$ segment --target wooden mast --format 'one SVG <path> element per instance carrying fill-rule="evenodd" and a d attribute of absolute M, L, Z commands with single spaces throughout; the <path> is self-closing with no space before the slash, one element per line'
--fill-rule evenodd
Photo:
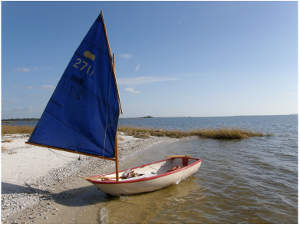
<path fill-rule="evenodd" d="M 118 133 L 116 133 L 115 148 L 115 158 L 116 174 L 116 181 L 119 181 L 119 171 L 118 156 Z"/>
<path fill-rule="evenodd" d="M 116 89 L 119 101 L 120 110 L 121 114 L 123 114 L 123 110 L 122 109 L 120 97 L 118 89 L 116 76 L 115 71 L 114 63 L 112 58 L 111 56 L 111 52 L 109 43 L 107 33 L 103 14 L 101 9 L 101 15 L 104 28 L 104 31 L 106 36 L 106 40 L 108 48 L 110 59 L 112 66 L 114 78 L 116 86 Z"/>
<path fill-rule="evenodd" d="M 101 15 L 104 28 L 104 32 L 105 32 L 108 49 L 111 62 L 114 79 L 116 87 L 116 89 L 118 97 L 120 109 L 121 114 L 123 114 L 123 110 L 122 109 L 120 97 L 118 89 L 116 76 L 115 69 L 115 58 L 113 53 L 113 57 L 112 57 L 109 43 L 107 33 L 103 14 L 101 9 Z M 116 175 L 116 181 L 119 181 L 119 172 L 118 155 L 118 134 L 116 130 L 115 147 L 115 157 Z"/>
<path fill-rule="evenodd" d="M 116 174 L 116 181 L 119 181 L 119 171 L 118 156 L 118 133 L 116 130 L 115 146 L 115 158 Z M 112 63 L 114 74 L 115 72 L 115 56 L 113 53 L 113 65 Z"/>

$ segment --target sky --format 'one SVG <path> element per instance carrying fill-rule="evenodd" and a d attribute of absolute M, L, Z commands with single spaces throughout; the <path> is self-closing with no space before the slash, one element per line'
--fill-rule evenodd
<path fill-rule="evenodd" d="M 1 119 L 20 118 L 39 118 L 47 104 L 58 82 L 75 51 L 101 11 L 103 11 L 111 52 L 115 54 L 116 73 L 123 111 L 122 118 L 150 116 L 157 117 L 207 117 L 253 115 L 282 115 L 298 113 L 298 1 L 219 2 L 215 1 L 169 2 L 118 2 L 114 1 L 72 2 L 22 2 L 1 1 Z"/>

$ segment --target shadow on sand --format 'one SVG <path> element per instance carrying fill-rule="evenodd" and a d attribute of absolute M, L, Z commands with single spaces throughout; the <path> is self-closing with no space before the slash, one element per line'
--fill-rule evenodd
<path fill-rule="evenodd" d="M 80 206 L 93 205 L 95 204 L 113 200 L 119 197 L 114 197 L 106 194 L 97 189 L 94 185 L 72 189 L 71 189 L 57 193 L 54 193 L 47 190 L 44 190 L 32 187 L 29 185 L 24 185 L 24 186 L 12 184 L 4 182 L 1 182 L 1 194 L 24 194 L 24 196 L 38 193 L 43 200 L 52 200 L 57 203 L 61 205 L 68 206 Z"/>
<path fill-rule="evenodd" d="M 114 206 L 115 204 L 120 205 L 120 202 L 124 202 L 124 198 L 116 197 L 108 195 L 102 192 L 97 188 L 93 185 L 70 189 L 58 193 L 54 193 L 49 191 L 35 188 L 28 186 L 23 186 L 6 183 L 2 181 L 2 194 L 23 193 L 24 196 L 32 194 L 38 193 L 42 200 L 52 200 L 56 203 L 64 206 L 75 207 L 91 206 L 93 205 L 102 204 L 106 205 L 107 202 Z M 146 203 L 152 203 L 154 199 L 158 202 L 163 199 L 176 197 L 181 198 L 186 195 L 193 191 L 200 189 L 200 186 L 196 182 L 197 179 L 192 176 L 177 185 L 172 185 L 159 191 L 142 194 L 132 195 L 125 199 L 130 198 L 131 202 L 136 202 L 140 203 L 142 199 Z"/>

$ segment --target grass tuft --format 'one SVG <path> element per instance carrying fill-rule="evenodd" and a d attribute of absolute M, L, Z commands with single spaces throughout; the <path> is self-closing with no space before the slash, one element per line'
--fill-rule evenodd
<path fill-rule="evenodd" d="M 195 135 L 200 137 L 201 138 L 221 139 L 229 140 L 232 139 L 240 139 L 252 137 L 260 137 L 264 136 L 262 132 L 258 131 L 253 131 L 248 129 L 236 128 L 219 128 L 215 129 L 199 129 L 195 131 L 189 131 Z"/>
<path fill-rule="evenodd" d="M 2 135 L 7 134 L 31 134 L 33 131 L 35 127 L 35 126 L 18 125 L 2 125 L 1 129 L 1 133 Z"/>
<path fill-rule="evenodd" d="M 167 130 L 148 128 L 128 126 L 118 126 L 118 131 L 126 133 L 128 135 L 140 138 L 147 138 L 150 136 L 164 136 L 174 138 L 179 138 L 193 136 L 197 136 L 201 138 L 220 139 L 228 140 L 235 139 L 241 139 L 251 137 L 261 137 L 265 135 L 261 132 L 253 131 L 248 129 L 236 128 L 228 128 L 206 129 L 201 129 L 186 131 Z M 270 134 L 266 135 L 269 136 Z"/>

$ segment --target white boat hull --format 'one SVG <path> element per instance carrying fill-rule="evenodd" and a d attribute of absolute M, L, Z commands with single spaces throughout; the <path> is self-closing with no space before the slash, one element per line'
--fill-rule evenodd
<path fill-rule="evenodd" d="M 121 179 L 118 181 L 115 179 L 104 180 L 100 177 L 107 177 L 107 178 L 116 176 L 115 173 L 95 176 L 88 179 L 86 179 L 96 186 L 102 191 L 113 196 L 128 195 L 141 193 L 155 191 L 174 184 L 178 184 L 182 180 L 186 178 L 196 172 L 199 168 L 201 164 L 202 160 L 195 158 L 178 158 L 172 158 L 141 166 L 130 169 L 139 174 L 143 174 L 142 176 L 134 177 L 133 178 Z M 175 166 L 180 166 L 180 169 L 174 171 L 168 172 L 168 170 Z M 126 170 L 125 170 L 119 172 L 120 178 Z"/>

